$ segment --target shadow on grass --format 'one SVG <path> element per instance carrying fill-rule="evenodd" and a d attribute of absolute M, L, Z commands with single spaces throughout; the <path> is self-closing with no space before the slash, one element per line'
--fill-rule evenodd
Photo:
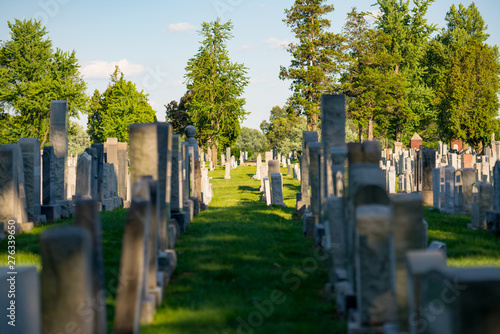
<path fill-rule="evenodd" d="M 162 306 L 166 311 L 154 324 L 143 329 L 143 333 L 159 333 L 165 330 L 174 333 L 236 333 L 241 323 L 239 319 L 246 321 L 252 312 L 260 312 L 256 305 L 266 304 L 274 290 L 281 291 L 285 300 L 282 304 L 273 306 L 273 312 L 263 318 L 259 326 L 252 327 L 256 333 L 291 333 L 334 332 L 331 328 L 343 329 L 343 324 L 330 316 L 334 313 L 333 303 L 326 302 L 318 293 L 327 279 L 326 265 L 324 261 L 317 261 L 315 268 L 306 268 L 312 259 L 313 247 L 310 241 L 303 238 L 300 224 L 289 220 L 294 208 L 268 207 L 260 202 L 250 201 L 230 207 L 214 207 L 200 214 L 181 238 L 177 246 L 179 264 L 168 290 L 169 296 Z M 237 185 L 238 190 L 243 191 L 254 188 Z M 308 315 L 303 317 L 305 309 Z"/>

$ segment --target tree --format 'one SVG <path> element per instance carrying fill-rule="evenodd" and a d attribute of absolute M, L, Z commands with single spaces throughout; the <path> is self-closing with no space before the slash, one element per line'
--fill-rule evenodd
<path fill-rule="evenodd" d="M 359 12 L 354 7 L 349 14 L 343 32 L 345 43 L 345 69 L 341 76 L 342 89 L 347 98 L 347 115 L 358 127 L 359 142 L 363 142 L 363 128 L 367 129 L 368 139 L 373 141 L 375 122 L 385 126 L 384 111 L 388 109 L 396 109 L 404 96 L 404 81 L 399 73 L 395 73 L 393 69 L 396 58 L 387 52 L 389 45 L 388 35 L 379 29 L 372 28 L 364 17 L 369 14 L 365 12 Z"/>
<path fill-rule="evenodd" d="M 103 95 L 96 89 L 91 101 L 91 108 L 88 112 L 88 121 L 87 130 L 91 138 L 92 143 L 101 143 L 110 137 L 115 137 L 122 142 L 128 142 L 128 131 L 129 125 L 136 123 L 147 123 L 156 122 L 156 112 L 153 110 L 148 101 L 148 95 L 138 91 L 134 83 L 124 79 L 124 75 L 116 65 L 114 73 L 110 76 L 110 83 Z"/>
<path fill-rule="evenodd" d="M 68 137 L 68 156 L 76 156 L 84 152 L 86 148 L 90 147 L 91 145 L 90 141 L 90 137 L 86 131 L 85 131 L 81 125 L 75 122 L 70 122 L 69 126 Z"/>
<path fill-rule="evenodd" d="M 19 118 L 13 123 L 8 123 L 3 125 L 15 125 L 17 129 L 12 129 L 13 133 L 24 134 L 30 137 L 38 137 L 42 147 L 48 142 L 49 132 L 50 108 L 51 100 L 67 100 L 69 107 L 69 117 L 78 117 L 78 113 L 86 109 L 88 98 L 85 94 L 86 85 L 79 72 L 79 67 L 75 51 L 65 52 L 57 48 L 54 53 L 51 40 L 45 37 L 47 33 L 46 28 L 42 26 L 40 21 L 32 20 L 21 21 L 16 19 L 14 23 L 8 22 L 10 30 L 11 39 L 2 44 L 0 50 L 0 105 L 13 111 Z"/>
<path fill-rule="evenodd" d="M 381 14 L 377 20 L 377 25 L 389 38 L 389 42 L 386 48 L 388 54 L 394 57 L 393 73 L 399 76 L 400 81 L 389 95 L 392 99 L 392 103 L 385 108 L 385 132 L 394 139 L 409 142 L 410 137 L 414 132 L 418 132 L 422 135 L 431 128 L 436 116 L 431 107 L 432 97 L 432 90 L 426 83 L 424 79 L 425 69 L 422 62 L 429 44 L 430 35 L 436 30 L 436 26 L 428 23 L 425 16 L 430 5 L 435 0 L 413 0 L 414 6 L 410 11 L 410 0 L 378 0 Z"/>
<path fill-rule="evenodd" d="M 432 47 L 427 56 L 427 62 L 430 68 L 429 81 L 435 88 L 435 104 L 438 114 L 438 125 L 441 138 L 446 140 L 461 139 L 475 148 L 478 154 L 482 154 L 483 146 L 488 144 L 497 126 L 496 118 L 499 106 L 498 96 L 499 86 L 500 63 L 498 57 L 498 47 L 492 47 L 484 43 L 489 36 L 486 32 L 487 27 L 476 6 L 472 3 L 468 8 L 460 5 L 458 9 L 453 5 L 446 16 L 447 28 L 442 30 L 432 43 Z"/>
<path fill-rule="evenodd" d="M 264 134 L 260 131 L 256 129 L 252 129 L 247 127 L 242 127 L 241 132 L 236 142 L 236 146 L 241 148 L 250 149 L 254 154 L 262 153 L 268 150 L 268 144 L 267 139 Z"/>
<path fill-rule="evenodd" d="M 282 108 L 278 106 L 274 106 L 270 112 L 269 122 L 264 120 L 261 124 L 260 127 L 269 142 L 270 146 L 275 147 L 277 151 L 285 154 L 290 152 L 294 149 L 301 150 L 302 146 L 302 131 L 305 131 L 307 127 L 307 122 L 305 118 L 292 113 L 287 113 L 287 108 Z"/>
<path fill-rule="evenodd" d="M 173 133 L 179 134 L 183 134 L 186 126 L 191 124 L 190 122 L 188 110 L 186 105 L 190 102 L 191 98 L 191 94 L 189 91 L 180 99 L 179 104 L 176 100 L 171 101 L 168 105 L 165 105 L 166 111 L 166 121 L 172 125 L 173 129 Z"/>
<path fill-rule="evenodd" d="M 242 64 L 231 62 L 226 47 L 226 43 L 232 36 L 231 31 L 233 27 L 231 21 L 222 24 L 220 19 L 210 23 L 204 22 L 200 33 L 204 38 L 196 55 L 188 61 L 185 78 L 191 98 L 187 106 L 192 124 L 197 128 L 196 138 L 201 146 L 208 147 L 211 151 L 212 162 L 217 160 L 217 150 L 234 144 L 240 133 L 240 124 L 248 113 L 244 109 L 245 99 L 241 98 L 249 79 L 246 75 L 246 67 Z"/>
<path fill-rule="evenodd" d="M 291 28 L 299 42 L 289 44 L 287 51 L 291 54 L 293 59 L 289 68 L 281 66 L 279 77 L 283 80 L 287 79 L 292 80 L 291 89 L 294 93 L 289 99 L 288 104 L 292 106 L 307 117 L 307 129 L 313 131 L 318 129 L 320 110 L 320 98 L 323 93 L 330 93 L 335 90 L 334 77 L 339 71 L 339 64 L 333 60 L 340 55 L 340 36 L 331 32 L 326 31 L 331 25 L 330 20 L 321 17 L 333 11 L 334 6 L 323 4 L 326 0 L 296 0 L 293 6 L 285 11 L 286 17 L 283 21 Z"/>

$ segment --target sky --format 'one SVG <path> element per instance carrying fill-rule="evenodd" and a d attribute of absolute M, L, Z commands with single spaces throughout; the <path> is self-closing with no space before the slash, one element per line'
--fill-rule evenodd
<path fill-rule="evenodd" d="M 202 38 L 198 33 L 203 22 L 215 21 L 219 16 L 224 22 L 230 19 L 233 24 L 233 37 L 226 45 L 232 61 L 245 64 L 250 80 L 243 96 L 246 100 L 245 110 L 249 113 L 242 126 L 258 129 L 261 122 L 268 119 L 273 106 L 283 106 L 291 94 L 289 81 L 283 81 L 278 78 L 280 66 L 290 66 L 291 58 L 285 49 L 286 45 L 294 40 L 293 34 L 283 21 L 284 10 L 293 6 L 293 0 L 117 0 L 0 0 L 0 41 L 10 40 L 10 32 L 7 22 L 16 19 L 38 19 L 46 27 L 54 48 L 70 51 L 75 50 L 82 74 L 87 84 L 87 93 L 91 96 L 96 88 L 102 93 L 109 84 L 109 78 L 117 64 L 127 79 L 134 82 L 139 90 L 149 94 L 149 101 L 160 121 L 165 121 L 165 105 L 174 100 L 178 100 L 186 93 L 185 68 L 189 59 L 197 53 Z M 377 0 L 340 1 L 328 0 L 327 4 L 334 4 L 335 11 L 326 16 L 332 23 L 330 31 L 341 32 L 347 14 L 355 5 L 359 10 L 377 13 L 379 6 L 372 6 Z M 500 46 L 500 0 L 478 0 L 474 1 L 488 27 L 487 32 L 491 35 L 487 43 Z M 466 7 L 473 1 L 436 0 L 430 7 L 426 17 L 429 22 L 437 24 L 440 29 L 445 26 L 445 16 L 452 4 L 463 3 Z M 79 122 L 86 128 L 86 116 L 81 114 Z"/>

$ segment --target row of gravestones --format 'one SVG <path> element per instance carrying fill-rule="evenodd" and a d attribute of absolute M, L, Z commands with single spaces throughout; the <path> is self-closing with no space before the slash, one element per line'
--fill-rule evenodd
<path fill-rule="evenodd" d="M 181 145 L 179 135 L 172 135 L 170 125 L 162 123 L 130 125 L 130 150 L 131 203 L 125 224 L 115 310 L 114 333 L 138 333 L 139 323 L 150 323 L 156 309 L 161 303 L 164 289 L 177 263 L 174 247 L 177 236 L 184 231 L 199 209 L 206 209 L 211 196 L 211 186 L 204 201 L 202 193 L 203 178 L 208 182 L 208 171 L 203 172 L 200 167 L 194 127 L 185 128 L 188 140 Z M 90 197 L 75 197 L 74 226 L 56 227 L 44 232 L 40 240 L 40 252 L 42 260 L 41 289 L 38 283 L 38 276 L 36 267 L 0 268 L 1 291 L 8 291 L 14 284 L 17 294 L 14 308 L 7 294 L 0 298 L 1 313 L 14 318 L 12 324 L 5 322 L 0 323 L 0 332 L 17 333 L 60 333 L 64 332 L 95 333 L 106 333 L 106 293 L 116 286 L 104 287 L 104 276 L 100 219 L 99 212 L 102 204 Z M 84 157 L 88 161 L 80 163 L 85 166 L 92 165 L 90 158 Z"/>
<path fill-rule="evenodd" d="M 335 294 L 338 312 L 346 317 L 348 324 L 348 333 L 496 333 L 499 326 L 500 307 L 497 301 L 500 296 L 500 271 L 496 268 L 482 268 L 458 269 L 446 267 L 445 244 L 434 241 L 428 249 L 427 226 L 423 216 L 423 198 L 429 195 L 429 181 L 432 186 L 433 154 L 423 151 L 417 162 L 421 164 L 421 193 L 399 194 L 389 195 L 386 190 L 385 172 L 379 168 L 380 148 L 378 142 L 352 143 L 345 145 L 345 103 L 343 95 L 323 95 L 321 104 L 322 142 L 318 142 L 317 132 L 304 131 L 301 161 L 301 193 L 297 194 L 297 214 L 302 215 L 304 235 L 314 238 L 316 245 L 328 256 L 322 257 L 328 262 L 329 278 L 327 288 Z"/>
<path fill-rule="evenodd" d="M 261 154 L 258 154 L 256 162 L 256 172 L 252 177 L 252 179 L 256 179 L 261 181 L 260 191 L 262 192 L 262 199 L 266 204 L 268 206 L 272 205 L 285 206 L 283 194 L 283 176 L 280 169 L 281 165 L 288 168 L 287 176 L 291 176 L 291 163 L 290 159 L 296 154 L 296 149 L 294 152 L 288 154 L 288 158 L 280 153 L 276 157 L 278 159 L 272 159 L 274 154 L 273 151 L 265 152 L 266 162 L 267 163 L 263 164 Z M 294 170 L 296 172 L 298 168 L 296 164 Z"/>
<path fill-rule="evenodd" d="M 382 169 L 386 171 L 387 189 L 389 193 L 396 193 L 396 178 L 398 178 L 399 188 L 399 192 L 404 192 L 409 193 L 414 191 L 418 191 L 419 186 L 418 181 L 419 166 L 417 163 L 420 156 L 420 150 L 425 149 L 431 155 L 435 155 L 434 159 L 429 155 L 428 160 L 432 159 L 434 166 L 429 168 L 443 168 L 448 166 L 457 169 L 473 169 L 475 180 L 485 182 L 491 182 L 493 169 L 496 159 L 495 155 L 489 155 L 477 156 L 466 151 L 459 153 L 440 153 L 430 149 L 422 148 L 422 149 L 399 150 L 397 154 L 389 150 L 382 150 L 380 165 Z M 427 200 L 426 204 L 431 205 Z M 500 146 L 500 142 L 497 142 L 498 146 Z"/>

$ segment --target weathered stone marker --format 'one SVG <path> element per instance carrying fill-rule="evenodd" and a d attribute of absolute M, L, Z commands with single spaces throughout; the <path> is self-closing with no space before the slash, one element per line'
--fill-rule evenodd
<path fill-rule="evenodd" d="M 43 333 L 63 333 L 78 330 L 83 334 L 94 334 L 94 318 L 81 311 L 92 298 L 92 269 L 91 238 L 89 232 L 82 227 L 70 226 L 62 226 L 45 231 L 40 238 L 40 252 L 42 259 L 41 289 L 42 293 L 42 323 Z"/>
<path fill-rule="evenodd" d="M 146 247 L 148 231 L 148 221 L 150 218 L 150 201 L 146 200 L 133 198 L 127 214 L 127 218 L 125 223 L 120 265 L 120 269 L 119 288 L 117 293 L 116 302 L 114 324 L 114 334 L 138 334 L 140 321 L 143 289 Z"/>
<path fill-rule="evenodd" d="M 107 334 L 106 311 L 106 294 L 104 278 L 104 264 L 102 244 L 102 226 L 99 211 L 99 203 L 94 200 L 86 199 L 88 200 L 80 200 L 75 203 L 75 215 L 74 224 L 85 229 L 89 232 L 91 245 L 92 289 L 92 298 L 95 302 L 94 307 L 90 308 L 93 312 L 94 322 L 94 327 L 91 333 L 98 334 Z"/>

